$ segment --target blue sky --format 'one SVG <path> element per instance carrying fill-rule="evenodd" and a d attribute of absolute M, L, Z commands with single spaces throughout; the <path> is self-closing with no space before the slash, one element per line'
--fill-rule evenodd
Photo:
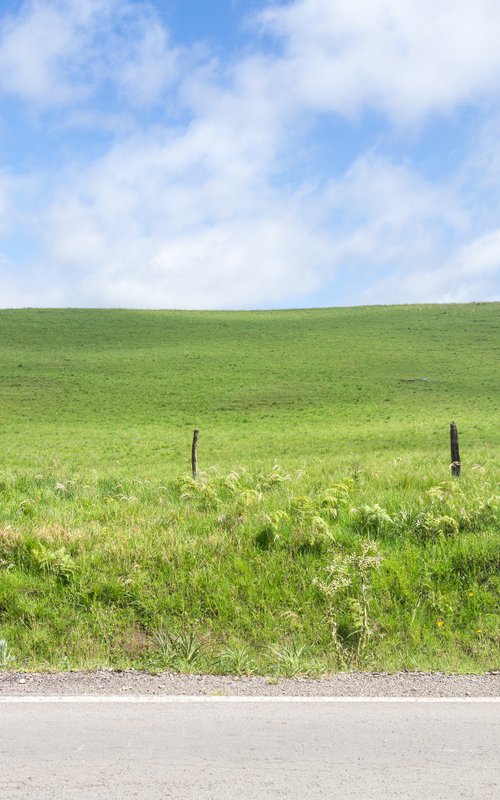
<path fill-rule="evenodd" d="M 499 300 L 500 288 L 500 6 L 497 0 L 140 0 L 3 0 L 0 6 L 0 307 L 55 306 L 171 308 L 272 308 L 362 304 Z"/>

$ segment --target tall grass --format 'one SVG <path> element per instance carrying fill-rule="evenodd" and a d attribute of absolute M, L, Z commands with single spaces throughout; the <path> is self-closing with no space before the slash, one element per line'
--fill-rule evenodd
<path fill-rule="evenodd" d="M 497 593 L 498 589 L 500 498 L 487 472 L 473 471 L 460 482 L 451 480 L 444 469 L 416 479 L 400 462 L 373 476 L 368 470 L 326 479 L 321 473 L 289 473 L 277 467 L 259 475 L 241 469 L 226 475 L 203 475 L 196 483 L 189 476 L 165 483 L 134 480 L 62 481 L 54 474 L 20 477 L 3 474 L 0 486 L 0 637 L 8 642 L 9 665 L 24 668 L 84 668 L 105 666 L 194 671 L 278 674 L 317 674 L 340 669 L 399 669 L 488 670 L 498 665 Z"/>

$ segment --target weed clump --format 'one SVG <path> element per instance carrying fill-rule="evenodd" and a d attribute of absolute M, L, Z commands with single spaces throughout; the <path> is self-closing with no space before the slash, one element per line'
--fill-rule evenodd
<path fill-rule="evenodd" d="M 325 569 L 326 574 L 324 578 L 314 578 L 313 582 L 325 601 L 326 618 L 330 628 L 333 646 L 340 666 L 344 668 L 362 667 L 366 665 L 369 643 L 374 631 L 373 623 L 370 618 L 370 604 L 373 587 L 373 573 L 380 568 L 382 558 L 375 542 L 367 540 L 362 543 L 360 552 L 352 554 L 336 552 Z"/>
<path fill-rule="evenodd" d="M 357 529 L 365 535 L 377 535 L 389 529 L 394 525 L 394 521 L 387 511 L 378 504 L 372 506 L 364 505 L 359 508 L 352 508 L 350 512 L 352 518 Z"/>
<path fill-rule="evenodd" d="M 435 540 L 440 536 L 450 537 L 457 536 L 459 531 L 459 521 L 448 515 L 436 515 L 427 512 L 419 516 L 416 522 L 414 531 L 417 537 L 423 540 Z"/>
<path fill-rule="evenodd" d="M 15 662 L 15 656 L 10 652 L 8 644 L 5 639 L 0 639 L 0 669 L 7 669 L 13 667 Z"/>

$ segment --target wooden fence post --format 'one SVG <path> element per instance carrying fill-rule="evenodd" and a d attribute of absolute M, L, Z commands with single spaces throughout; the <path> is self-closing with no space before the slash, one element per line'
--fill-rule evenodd
<path fill-rule="evenodd" d="M 192 445 L 192 471 L 193 479 L 196 479 L 198 474 L 197 453 L 197 449 L 199 434 L 200 433 L 199 429 L 195 429 L 194 431 Z"/>
<path fill-rule="evenodd" d="M 453 477 L 460 477 L 461 471 L 461 466 L 459 448 L 459 444 L 458 431 L 455 422 L 452 422 L 450 426 L 450 436 L 451 458 L 451 473 Z"/>

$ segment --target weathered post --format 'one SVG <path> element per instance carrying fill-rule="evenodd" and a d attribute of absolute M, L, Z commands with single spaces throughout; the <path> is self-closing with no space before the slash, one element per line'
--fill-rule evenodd
<path fill-rule="evenodd" d="M 199 429 L 195 429 L 194 431 L 192 445 L 192 471 L 193 479 L 196 479 L 198 474 L 197 453 L 197 449 L 199 434 L 200 433 Z"/>
<path fill-rule="evenodd" d="M 455 422 L 452 422 L 450 426 L 450 435 L 451 457 L 451 473 L 453 477 L 460 477 L 461 471 L 461 466 L 459 448 L 459 444 L 458 431 Z"/>

